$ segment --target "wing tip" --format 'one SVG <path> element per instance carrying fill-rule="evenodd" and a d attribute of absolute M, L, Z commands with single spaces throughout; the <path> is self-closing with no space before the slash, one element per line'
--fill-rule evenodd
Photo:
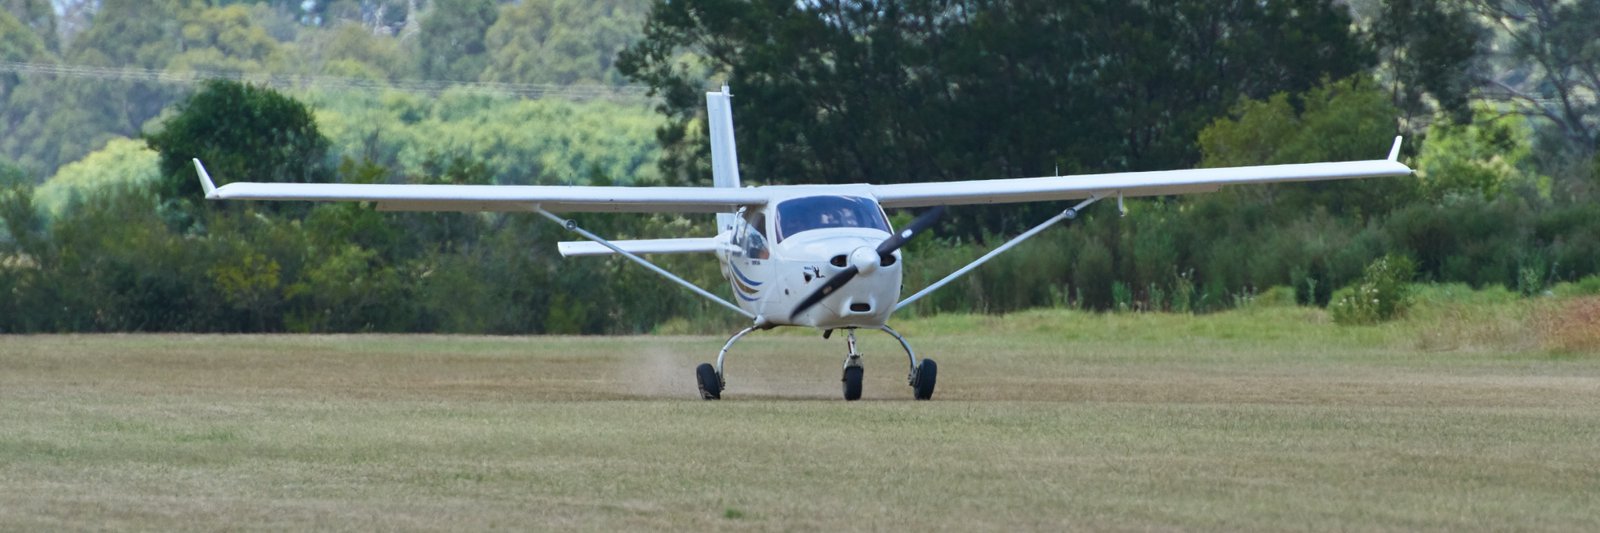
<path fill-rule="evenodd" d="M 557 243 L 558 254 L 565 258 L 573 257 L 580 254 L 581 247 L 578 242 L 566 241 L 562 241 Z"/>
<path fill-rule="evenodd" d="M 1403 140 L 1403 136 L 1396 135 L 1392 147 L 1388 155 L 1387 160 L 1393 162 L 1397 162 Z"/>
<path fill-rule="evenodd" d="M 216 192 L 217 188 L 214 183 L 211 177 L 201 162 L 198 158 L 191 158 L 194 164 L 206 197 L 208 199 L 217 199 L 218 196 Z"/>

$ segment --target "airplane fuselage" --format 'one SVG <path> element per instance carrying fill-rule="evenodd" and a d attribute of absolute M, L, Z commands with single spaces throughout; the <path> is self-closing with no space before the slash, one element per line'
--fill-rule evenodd
<path fill-rule="evenodd" d="M 717 237 L 724 243 L 717 255 L 736 304 L 757 316 L 758 323 L 826 328 L 876 328 L 885 324 L 899 299 L 902 279 L 900 252 L 895 250 L 891 259 L 880 259 L 875 247 L 890 237 L 892 230 L 879 204 L 868 195 L 830 194 L 816 195 L 796 190 L 796 194 L 771 203 L 743 208 L 732 228 Z M 853 266 L 859 271 L 855 278 L 803 312 L 793 314 L 798 304 L 830 279 Z"/>

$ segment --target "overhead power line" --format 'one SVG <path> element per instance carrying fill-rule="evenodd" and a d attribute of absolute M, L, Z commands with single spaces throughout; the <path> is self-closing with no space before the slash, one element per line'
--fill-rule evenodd
<path fill-rule="evenodd" d="M 316 75 L 291 75 L 200 70 L 178 71 L 137 68 L 118 68 L 50 63 L 0 62 L 0 72 L 9 72 L 27 76 L 69 77 L 118 81 L 132 81 L 184 85 L 195 85 L 211 79 L 225 79 L 284 89 L 316 89 L 342 91 L 373 91 L 388 90 L 427 95 L 436 95 L 448 90 L 455 90 L 511 96 L 529 99 L 556 98 L 581 101 L 594 100 L 644 101 L 649 99 L 648 87 L 635 85 L 614 86 L 606 85 L 566 85 L 422 80 L 375 80 L 349 77 Z"/>

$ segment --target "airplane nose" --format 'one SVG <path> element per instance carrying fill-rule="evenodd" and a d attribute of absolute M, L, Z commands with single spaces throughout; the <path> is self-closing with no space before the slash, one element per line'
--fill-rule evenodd
<path fill-rule="evenodd" d="M 880 265 L 881 259 L 875 248 L 863 246 L 855 249 L 850 254 L 849 260 L 851 265 L 856 267 L 861 273 L 866 274 L 875 271 Z"/>

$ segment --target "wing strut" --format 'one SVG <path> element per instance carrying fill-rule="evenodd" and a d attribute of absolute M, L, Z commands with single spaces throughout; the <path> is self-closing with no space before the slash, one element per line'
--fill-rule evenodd
<path fill-rule="evenodd" d="M 899 302 L 893 310 L 898 311 L 956 279 L 966 274 L 975 268 L 1057 223 L 1064 220 L 1068 221 L 1075 220 L 1080 210 L 1101 199 L 1107 193 L 1094 193 L 1088 198 L 1068 209 L 1010 240 L 981 257 L 913 295 Z M 1119 190 L 1117 193 L 1120 205 L 1121 194 Z"/>
<path fill-rule="evenodd" d="M 625 250 L 610 241 L 581 228 L 574 220 L 562 218 L 536 205 L 534 210 L 545 217 L 555 222 L 568 230 L 605 247 L 698 294 L 734 311 L 748 318 L 757 319 L 755 315 L 707 291 L 631 252 Z"/>

